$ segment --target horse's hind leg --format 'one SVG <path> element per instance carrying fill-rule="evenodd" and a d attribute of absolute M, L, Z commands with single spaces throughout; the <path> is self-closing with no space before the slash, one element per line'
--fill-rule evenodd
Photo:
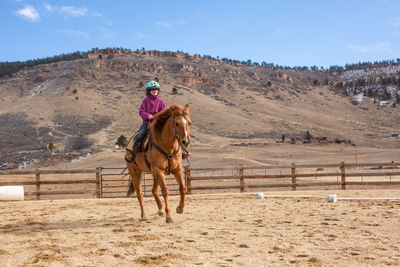
<path fill-rule="evenodd" d="M 163 216 L 164 214 L 164 212 L 162 210 L 163 206 L 161 200 L 159 196 L 159 187 L 160 187 L 156 179 L 154 179 L 152 191 L 152 193 L 155 199 L 159 210 L 158 213 L 159 216 Z"/>

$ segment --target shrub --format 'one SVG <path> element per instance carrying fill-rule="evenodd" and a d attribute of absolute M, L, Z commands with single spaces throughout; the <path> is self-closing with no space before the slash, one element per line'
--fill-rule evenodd
<path fill-rule="evenodd" d="M 126 146 L 128 141 L 126 137 L 123 135 L 122 135 L 117 139 L 116 144 L 121 147 L 125 147 Z"/>
<path fill-rule="evenodd" d="M 48 149 L 51 151 L 53 151 L 55 148 L 54 144 L 51 142 L 50 142 L 48 146 Z"/>

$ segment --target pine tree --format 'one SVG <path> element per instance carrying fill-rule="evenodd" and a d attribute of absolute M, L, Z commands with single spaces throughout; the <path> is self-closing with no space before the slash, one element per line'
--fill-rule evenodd
<path fill-rule="evenodd" d="M 52 143 L 54 142 L 50 142 L 48 146 L 48 149 L 51 151 L 53 151 L 55 148 L 54 144 Z"/>

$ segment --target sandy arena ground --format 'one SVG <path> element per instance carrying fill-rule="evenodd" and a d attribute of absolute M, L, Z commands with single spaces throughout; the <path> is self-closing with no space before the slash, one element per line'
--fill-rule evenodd
<path fill-rule="evenodd" d="M 156 206 L 153 198 L 145 198 L 145 205 L 149 219 L 145 222 L 139 221 L 140 209 L 136 199 L 120 199 L 50 200 L 15 202 L 0 202 L 0 266 L 193 266 L 197 265 L 210 266 L 344 266 L 365 266 L 400 265 L 400 200 L 340 200 L 336 203 L 327 203 L 326 195 L 336 193 L 339 197 L 400 197 L 400 190 L 339 190 L 327 191 L 268 192 L 267 195 L 313 195 L 309 198 L 287 197 L 256 199 L 254 193 L 188 196 L 184 215 L 173 213 L 174 224 L 165 224 L 165 218 L 156 215 Z M 174 211 L 178 201 L 178 197 L 171 197 L 171 207 Z"/>

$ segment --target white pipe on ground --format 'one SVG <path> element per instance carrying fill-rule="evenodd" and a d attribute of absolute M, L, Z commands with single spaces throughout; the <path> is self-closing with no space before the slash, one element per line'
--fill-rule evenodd
<path fill-rule="evenodd" d="M 24 200 L 24 187 L 22 186 L 0 186 L 0 201 L 7 201 Z"/>
<path fill-rule="evenodd" d="M 400 198 L 398 197 L 379 197 L 375 198 L 361 197 L 346 197 L 338 198 L 336 194 L 330 194 L 329 196 L 328 194 L 327 201 L 330 202 L 337 202 L 337 200 L 400 200 Z"/>
<path fill-rule="evenodd" d="M 258 199 L 266 198 L 270 197 L 271 198 L 277 197 L 275 198 L 310 198 L 315 196 L 313 195 L 267 195 L 262 192 L 258 192 L 256 195 L 257 200 Z"/>
<path fill-rule="evenodd" d="M 359 198 L 351 197 L 347 197 L 345 198 L 339 198 L 337 199 L 346 200 L 400 200 L 400 198 L 393 197 L 389 197 L 373 198 Z"/>

